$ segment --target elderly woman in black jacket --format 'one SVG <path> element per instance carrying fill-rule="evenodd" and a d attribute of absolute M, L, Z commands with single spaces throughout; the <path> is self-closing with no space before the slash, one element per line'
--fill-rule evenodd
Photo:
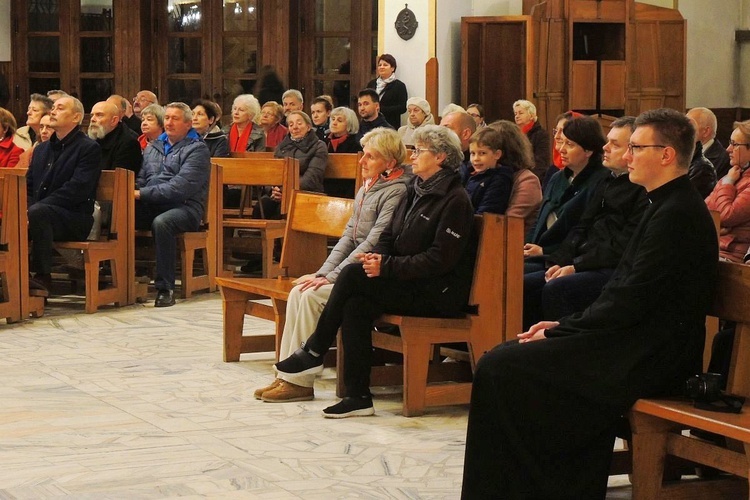
<path fill-rule="evenodd" d="M 273 156 L 277 158 L 291 157 L 299 160 L 300 190 L 323 193 L 323 180 L 328 158 L 327 146 L 318 139 L 310 117 L 304 111 L 293 111 L 287 117 L 287 125 L 289 132 L 277 146 Z M 281 186 L 275 186 L 271 189 L 270 196 L 262 197 L 253 214 L 255 218 L 261 217 L 260 210 L 262 205 L 263 218 L 272 219 L 280 217 Z"/>
<path fill-rule="evenodd" d="M 322 412 L 327 418 L 373 415 L 374 409 L 369 388 L 371 364 L 371 332 L 375 318 L 385 312 L 420 316 L 447 317 L 458 315 L 467 303 L 472 278 L 472 234 L 473 209 L 457 171 L 463 156 L 460 142 L 456 134 L 444 127 L 429 125 L 415 131 L 416 148 L 412 154 L 412 170 L 416 177 L 395 211 L 390 223 L 371 252 L 359 255 L 360 264 L 351 264 L 343 269 L 336 282 L 314 332 L 303 347 L 275 365 L 278 373 L 286 375 L 319 373 L 323 368 L 323 358 L 341 327 L 346 362 L 343 374 L 347 397 Z"/>

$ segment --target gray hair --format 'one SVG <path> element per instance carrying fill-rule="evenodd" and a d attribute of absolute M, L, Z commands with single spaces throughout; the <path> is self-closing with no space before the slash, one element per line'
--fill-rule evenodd
<path fill-rule="evenodd" d="M 513 108 L 520 107 L 524 108 L 529 114 L 533 121 L 537 121 L 537 109 L 535 105 L 531 102 L 527 100 L 518 100 L 513 103 Z"/>
<path fill-rule="evenodd" d="M 453 170 L 457 170 L 464 158 L 460 140 L 454 132 L 446 127 L 435 125 L 425 125 L 415 129 L 412 138 L 415 144 L 419 144 L 424 146 L 435 154 L 443 153 L 447 156 L 440 166 L 443 168 L 449 168 Z"/>
<path fill-rule="evenodd" d="M 287 122 L 291 116 L 296 114 L 297 115 L 301 116 L 308 126 L 311 128 L 313 127 L 313 124 L 311 119 L 309 115 L 303 111 L 299 110 L 291 111 L 287 118 Z"/>
<path fill-rule="evenodd" d="M 331 112 L 331 117 L 338 116 L 343 116 L 346 122 L 347 126 L 347 133 L 350 135 L 356 135 L 359 131 L 359 123 L 358 118 L 356 114 L 352 109 L 348 107 L 341 106 L 334 108 Z"/>
<path fill-rule="evenodd" d="M 142 116 L 146 115 L 150 115 L 156 118 L 157 122 L 160 127 L 164 128 L 164 108 L 158 104 L 150 104 L 144 108 L 141 112 Z"/>
<path fill-rule="evenodd" d="M 288 97 L 292 96 L 296 98 L 300 103 L 304 104 L 304 101 L 303 96 L 301 92 L 295 89 L 288 89 L 290 90 L 285 91 L 282 96 L 282 101 Z"/>
<path fill-rule="evenodd" d="M 80 113 L 81 117 L 78 123 L 79 127 L 83 122 L 85 116 L 85 112 L 84 107 L 81 101 L 75 97 L 68 95 L 63 96 L 63 97 L 71 99 L 73 106 L 73 111 L 76 113 Z"/>
<path fill-rule="evenodd" d="M 182 102 L 173 102 L 165 105 L 165 111 L 169 108 L 174 108 L 182 110 L 184 115 L 184 122 L 188 122 L 192 121 L 192 111 L 190 107 L 186 104 Z"/>
<path fill-rule="evenodd" d="M 233 102 L 233 106 L 239 104 L 243 104 L 247 106 L 248 110 L 252 115 L 251 121 L 255 123 L 260 123 L 260 119 L 261 109 L 259 102 L 252 94 L 241 94 L 236 97 Z"/>

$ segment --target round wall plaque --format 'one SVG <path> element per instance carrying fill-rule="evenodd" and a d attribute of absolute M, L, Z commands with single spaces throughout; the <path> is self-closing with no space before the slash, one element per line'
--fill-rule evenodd
<path fill-rule="evenodd" d="M 418 26 L 415 14 L 408 8 L 408 4 L 405 4 L 405 8 L 399 12 L 396 18 L 395 27 L 398 34 L 403 40 L 410 40 L 414 35 Z"/>

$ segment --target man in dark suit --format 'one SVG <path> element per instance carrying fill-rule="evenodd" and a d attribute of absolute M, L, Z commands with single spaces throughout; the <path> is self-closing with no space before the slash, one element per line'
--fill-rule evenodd
<path fill-rule="evenodd" d="M 681 389 L 687 377 L 701 370 L 705 329 L 705 315 L 713 296 L 718 264 L 718 246 L 713 221 L 702 198 L 693 187 L 687 175 L 695 143 L 695 133 L 689 118 L 675 110 L 657 109 L 639 115 L 625 155 L 631 182 L 645 187 L 650 203 L 615 271 L 599 297 L 585 310 L 557 320 L 538 323 L 519 336 L 519 341 L 502 344 L 480 358 L 473 383 L 467 436 L 462 497 L 467 499 L 490 498 L 522 499 L 533 498 L 580 499 L 604 498 L 616 431 L 620 419 L 638 398 L 673 394 Z"/>
<path fill-rule="evenodd" d="M 100 174 L 101 148 L 95 141 L 87 137 L 80 129 L 84 114 L 83 106 L 79 100 L 69 95 L 56 100 L 50 114 L 51 126 L 55 131 L 50 140 L 39 144 L 35 150 L 27 173 L 29 237 L 32 242 L 32 269 L 36 273 L 29 286 L 40 291 L 42 295 L 48 294 L 51 277 L 53 241 L 81 241 L 87 238 L 93 223 L 93 206 Z"/>
<path fill-rule="evenodd" d="M 728 154 L 724 146 L 715 138 L 717 127 L 717 119 L 714 113 L 710 109 L 703 107 L 697 107 L 691 109 L 686 115 L 697 122 L 697 127 L 696 140 L 702 143 L 703 151 L 704 156 L 711 162 L 715 169 L 717 178 L 719 180 L 726 175 L 730 167 L 730 163 Z"/>

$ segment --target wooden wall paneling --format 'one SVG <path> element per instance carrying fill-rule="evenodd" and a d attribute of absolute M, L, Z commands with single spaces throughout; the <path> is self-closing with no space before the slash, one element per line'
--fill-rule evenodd
<path fill-rule="evenodd" d="M 561 18 L 565 17 L 565 0 L 523 0 L 522 11 L 524 15 L 531 15 L 539 19 L 546 19 Z"/>
<path fill-rule="evenodd" d="M 572 61 L 571 66 L 571 74 L 569 98 L 569 107 L 572 109 L 596 109 L 596 97 L 598 81 L 597 78 L 597 65 L 596 61 Z"/>
<path fill-rule="evenodd" d="M 660 60 L 660 38 L 658 35 L 658 26 L 657 22 L 640 21 L 635 24 L 635 47 L 637 62 L 637 70 L 639 74 L 639 81 L 636 89 L 653 89 L 660 88 L 659 82 L 660 78 L 659 70 Z"/>
<path fill-rule="evenodd" d="M 296 60 L 297 56 L 296 50 L 292 55 L 290 42 L 291 30 L 294 24 L 290 14 L 293 2 L 278 0 L 263 0 L 261 12 L 261 27 L 260 48 L 262 55 L 262 65 L 269 64 L 274 67 L 284 83 L 288 84 L 290 73 L 290 60 Z"/>
<path fill-rule="evenodd" d="M 478 102 L 481 98 L 481 68 L 482 26 L 480 23 L 464 21 L 469 18 L 462 18 L 461 38 L 462 42 L 461 95 L 461 102 L 466 103 Z"/>
<path fill-rule="evenodd" d="M 624 109 L 625 105 L 626 65 L 624 61 L 601 61 L 601 109 Z"/>
<path fill-rule="evenodd" d="M 439 94 L 439 61 L 434 57 L 428 60 L 425 66 L 426 81 L 425 90 L 425 98 L 430 105 L 431 109 L 438 110 Z M 468 105 L 468 101 L 464 103 Z"/>
<path fill-rule="evenodd" d="M 528 58 L 526 38 L 528 30 L 527 20 L 521 19 L 500 24 L 490 22 L 484 26 L 484 41 L 482 53 L 482 101 L 488 116 L 511 120 L 513 119 L 512 103 L 519 99 L 532 99 L 531 90 L 527 85 Z M 504 50 L 497 50 L 498 47 L 507 48 Z"/>
<path fill-rule="evenodd" d="M 685 111 L 686 79 L 685 69 L 686 65 L 686 56 L 685 21 L 662 21 L 658 23 L 659 41 L 659 71 L 660 85 L 667 96 L 667 101 L 665 105 L 679 111 Z"/>

